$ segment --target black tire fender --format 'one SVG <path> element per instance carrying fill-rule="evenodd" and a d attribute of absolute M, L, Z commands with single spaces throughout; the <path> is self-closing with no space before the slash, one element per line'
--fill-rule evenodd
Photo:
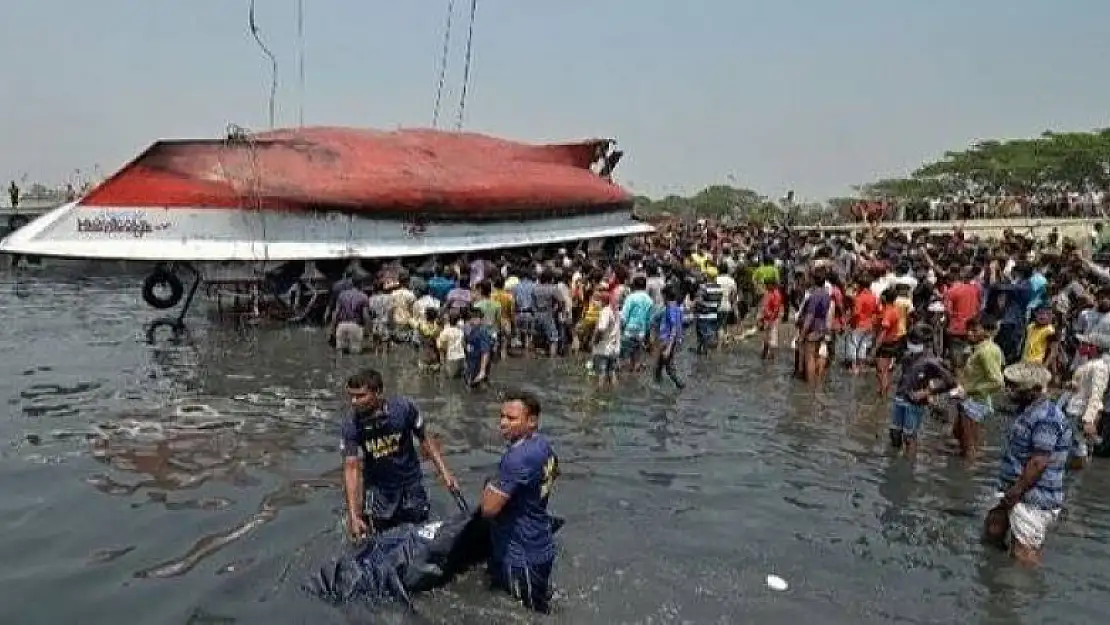
<path fill-rule="evenodd" d="M 164 268 L 158 267 L 143 281 L 142 292 L 143 300 L 149 305 L 157 309 L 167 309 L 175 307 L 184 296 L 184 286 L 181 280 L 172 272 Z M 171 290 L 167 297 L 160 297 L 156 291 L 161 287 L 167 287 Z"/>
<path fill-rule="evenodd" d="M 147 343 L 152 345 L 156 343 L 157 334 L 158 330 L 164 327 L 169 327 L 172 331 L 171 342 L 178 343 L 187 336 L 187 329 L 183 321 L 175 318 L 166 317 L 162 317 L 151 322 L 147 328 L 146 337 Z"/>

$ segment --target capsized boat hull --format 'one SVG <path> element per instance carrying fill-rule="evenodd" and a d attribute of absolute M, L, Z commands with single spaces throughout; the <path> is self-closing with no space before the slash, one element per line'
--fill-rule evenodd
<path fill-rule="evenodd" d="M 350 212 L 228 208 L 102 207 L 70 202 L 42 216 L 0 241 L 0 253 L 52 257 L 154 261 L 234 261 L 254 263 L 299 260 L 395 258 L 557 244 L 571 241 L 628 236 L 652 232 L 652 226 L 632 219 L 630 210 L 620 209 L 597 212 L 533 217 L 529 219 L 426 221 L 372 217 Z"/>
<path fill-rule="evenodd" d="M 613 150 L 613 140 L 595 139 L 559 144 L 530 144 L 473 133 L 415 129 L 387 131 L 359 128 L 305 127 L 215 139 L 160 140 L 82 197 L 81 204 L 103 207 L 130 206 L 240 208 L 267 210 L 338 210 L 380 218 L 423 218 L 472 221 L 538 217 L 545 213 L 597 212 L 632 204 L 633 196 L 600 172 L 611 171 L 623 153 Z"/>

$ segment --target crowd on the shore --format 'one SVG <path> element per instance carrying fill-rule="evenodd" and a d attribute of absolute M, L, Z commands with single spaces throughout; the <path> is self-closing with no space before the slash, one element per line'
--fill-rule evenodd
<path fill-rule="evenodd" d="M 954 195 L 918 200 L 861 201 L 851 208 L 853 216 L 859 221 L 907 221 L 916 222 L 939 221 L 959 221 L 976 219 L 1055 218 L 1103 218 L 1110 209 L 1110 195 L 1100 191 L 1037 193 L 1022 195 L 1006 194 Z"/>
<path fill-rule="evenodd" d="M 620 379 L 648 369 L 658 383 L 666 375 L 678 390 L 686 385 L 675 363 L 686 353 L 699 358 L 718 350 L 736 350 L 745 341 L 760 344 L 759 358 L 794 357 L 793 376 L 819 389 L 829 374 L 856 376 L 873 371 L 879 396 L 891 398 L 890 446 L 912 460 L 925 427 L 951 437 L 951 453 L 974 459 L 981 453 L 983 427 L 998 421 L 1009 434 L 1001 451 L 997 503 L 986 516 L 984 539 L 1008 546 L 1021 562 L 1036 563 L 1047 532 L 1064 506 L 1069 472 L 1110 451 L 1104 415 L 1110 375 L 1110 272 L 1092 261 L 1086 247 L 1052 233 L 1037 239 L 1007 231 L 1000 240 L 979 240 L 962 234 L 904 233 L 876 228 L 850 236 L 806 233 L 784 227 L 732 227 L 701 221 L 660 224 L 656 233 L 601 250 L 590 246 L 443 259 L 407 266 L 397 261 L 350 272 L 334 285 L 326 317 L 333 347 L 348 352 L 412 349 L 426 374 L 458 379 L 460 386 L 479 387 L 495 376 L 499 360 L 518 356 L 588 354 L 591 372 L 602 387 L 620 389 Z"/>

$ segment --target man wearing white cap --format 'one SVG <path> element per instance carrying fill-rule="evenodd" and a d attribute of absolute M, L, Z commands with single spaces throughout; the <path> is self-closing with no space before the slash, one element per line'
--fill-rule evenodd
<path fill-rule="evenodd" d="M 1000 473 L 999 503 L 988 513 L 984 528 L 984 540 L 1004 547 L 1007 533 L 1011 538 L 1009 546 L 1011 554 L 1022 563 L 1033 566 L 1039 563 L 1042 546 L 1048 529 L 1057 520 L 1064 501 L 1064 479 L 1066 464 L 1072 444 L 1072 429 L 1063 411 L 1044 393 L 1053 375 L 1043 366 L 1022 361 L 1006 368 L 1004 374 L 1013 401 L 1020 411 L 1010 427 Z"/>

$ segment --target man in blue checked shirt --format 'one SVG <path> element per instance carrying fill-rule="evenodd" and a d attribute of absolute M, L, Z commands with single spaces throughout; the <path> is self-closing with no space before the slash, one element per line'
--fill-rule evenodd
<path fill-rule="evenodd" d="M 1057 520 L 1064 503 L 1064 476 L 1073 436 L 1071 425 L 1062 410 L 1044 393 L 1052 377 L 1048 370 L 1039 365 L 1023 362 L 1006 367 L 1004 377 L 1011 390 L 1011 396 L 1020 411 L 1010 427 L 1007 445 L 1001 464 L 999 504 L 988 513 L 984 529 L 984 540 L 1004 547 L 1008 534 L 1010 552 L 1021 563 L 1034 566 L 1040 562 L 1042 546 L 1049 527 Z"/>

